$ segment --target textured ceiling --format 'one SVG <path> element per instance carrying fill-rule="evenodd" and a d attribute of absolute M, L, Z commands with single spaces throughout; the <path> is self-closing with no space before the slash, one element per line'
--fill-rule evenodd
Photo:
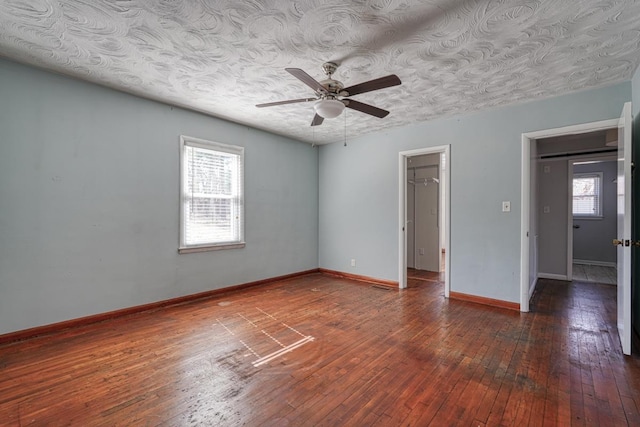
<path fill-rule="evenodd" d="M 334 78 L 350 85 L 390 74 L 398 74 L 403 85 L 354 96 L 358 100 L 392 111 L 384 120 L 346 109 L 347 137 L 447 116 L 537 99 L 629 80 L 640 62 L 640 1 L 632 0 L 465 0 L 384 0 L 362 1 L 304 0 L 184 0 L 1 0 L 0 5 L 0 55 L 23 62 L 160 101 L 189 108 L 309 142 L 326 143 L 344 139 L 345 117 L 325 120 L 323 126 L 309 127 L 314 113 L 312 102 L 257 109 L 254 104 L 314 96 L 312 90 L 283 70 L 287 67 L 301 68 L 318 80 L 324 79 L 321 63 L 332 60 L 341 64 Z"/>

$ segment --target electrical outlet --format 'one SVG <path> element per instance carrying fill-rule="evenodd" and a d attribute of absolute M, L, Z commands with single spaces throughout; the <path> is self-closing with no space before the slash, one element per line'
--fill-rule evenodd
<path fill-rule="evenodd" d="M 351 266 L 354 267 L 356 266 L 356 261 L 355 259 L 351 259 Z"/>
<path fill-rule="evenodd" d="M 510 212 L 510 201 L 503 201 L 502 204 L 502 212 Z"/>

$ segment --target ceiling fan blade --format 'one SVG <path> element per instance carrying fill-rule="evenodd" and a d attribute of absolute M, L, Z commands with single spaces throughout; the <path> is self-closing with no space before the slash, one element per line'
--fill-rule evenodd
<path fill-rule="evenodd" d="M 389 113 L 389 111 L 381 109 L 377 107 L 350 99 L 346 99 L 342 101 L 348 109 L 349 108 L 374 116 L 380 118 L 386 117 Z"/>
<path fill-rule="evenodd" d="M 313 89 L 315 92 L 324 94 L 328 93 L 325 87 L 323 86 L 311 76 L 301 69 L 297 68 L 285 68 L 285 70 L 298 79 Z"/>
<path fill-rule="evenodd" d="M 302 98 L 300 99 L 295 99 L 282 101 L 278 101 L 269 103 L 258 104 L 255 106 L 259 108 L 288 104 L 305 102 L 314 101 L 318 99 L 316 98 Z"/>
<path fill-rule="evenodd" d="M 387 76 L 365 82 L 348 87 L 343 90 L 348 92 L 348 96 L 352 96 L 363 93 L 377 90 L 393 86 L 399 85 L 402 83 L 396 74 Z"/>
<path fill-rule="evenodd" d="M 311 126 L 317 126 L 322 124 L 324 120 L 325 119 L 321 116 L 317 114 L 316 113 L 311 123 Z"/>

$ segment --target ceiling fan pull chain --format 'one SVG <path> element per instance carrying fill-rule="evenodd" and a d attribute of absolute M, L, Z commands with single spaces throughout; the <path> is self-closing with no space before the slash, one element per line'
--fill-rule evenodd
<path fill-rule="evenodd" d="M 347 113 L 348 112 L 344 111 L 344 145 L 346 148 L 347 144 Z"/>

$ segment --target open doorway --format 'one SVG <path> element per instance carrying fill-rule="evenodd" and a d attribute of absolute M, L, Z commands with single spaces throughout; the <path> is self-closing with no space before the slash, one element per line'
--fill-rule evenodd
<path fill-rule="evenodd" d="M 399 153 L 399 280 L 400 288 L 407 288 L 408 280 L 413 284 L 444 283 L 445 297 L 449 296 L 450 259 L 449 236 L 449 169 L 446 165 L 450 164 L 449 146 L 441 146 L 403 152 Z"/>
<path fill-rule="evenodd" d="M 540 253 L 546 253 L 540 243 L 540 216 L 544 214 L 544 205 L 540 203 L 538 188 L 543 171 L 538 170 L 544 153 L 544 149 L 540 141 L 546 140 L 551 145 L 558 142 L 557 138 L 572 137 L 591 133 L 605 131 L 617 128 L 619 123 L 617 119 L 594 122 L 526 133 L 522 133 L 522 142 L 521 219 L 521 294 L 520 303 L 521 311 L 529 312 L 529 300 L 535 289 L 538 278 L 544 278 L 540 273 Z M 551 222 L 561 226 L 562 230 L 556 231 L 558 237 L 564 236 L 565 242 L 558 247 L 562 250 L 569 251 L 571 247 L 568 243 L 570 234 L 568 227 L 568 200 L 565 206 L 565 220 Z M 571 258 L 566 253 L 560 259 L 564 266 L 564 272 L 560 273 L 558 279 L 566 280 L 570 277 L 572 265 Z M 545 153 L 552 156 L 563 156 L 563 153 Z M 567 182 L 566 175 L 562 182 Z M 554 145 L 556 150 L 560 146 Z M 563 157 L 555 157 L 561 160 Z"/>
<path fill-rule="evenodd" d="M 616 204 L 617 150 L 617 129 L 611 129 L 539 139 L 535 141 L 537 156 L 537 180 L 536 184 L 538 205 L 536 212 L 538 251 L 537 276 L 541 278 L 571 281 L 575 273 L 579 279 L 611 284 L 615 282 L 616 250 L 610 243 L 616 234 L 617 214 Z"/>

